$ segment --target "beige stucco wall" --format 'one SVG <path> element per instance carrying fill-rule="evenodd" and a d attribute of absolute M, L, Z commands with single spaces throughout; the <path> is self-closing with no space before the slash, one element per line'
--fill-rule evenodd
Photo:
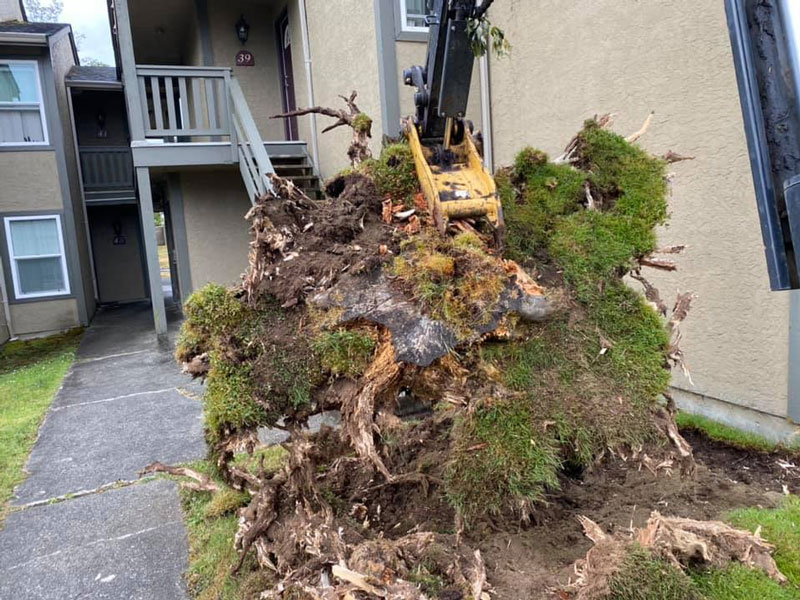
<path fill-rule="evenodd" d="M 71 284 L 75 293 L 78 284 L 82 286 L 88 318 L 92 317 L 95 311 L 95 302 L 92 278 L 92 270 L 85 214 L 83 208 L 83 201 L 75 148 L 75 141 L 65 82 L 65 77 L 75 62 L 70 36 L 64 35 L 54 42 L 51 47 L 51 60 L 55 82 L 57 102 L 62 132 L 66 165 L 67 186 L 70 194 L 70 199 L 65 199 L 65 207 L 70 206 L 73 215 L 80 270 L 80 282 L 73 280 Z M 57 124 L 52 122 L 51 130 Z"/>
<path fill-rule="evenodd" d="M 37 302 L 29 302 L 11 305 L 10 310 L 15 336 L 23 336 L 54 332 L 73 328 L 79 326 L 79 319 L 77 303 L 74 298 Z"/>
<path fill-rule="evenodd" d="M 271 3 L 241 0 L 208 0 L 211 42 L 215 66 L 231 67 L 242 88 L 263 140 L 284 140 L 283 122 L 268 117 L 281 113 L 280 83 L 274 25 L 279 13 L 279 3 Z M 235 35 L 234 26 L 242 14 L 250 27 L 248 43 L 243 47 Z M 243 48 L 253 53 L 256 65 L 252 67 L 235 67 L 235 55 Z M 301 52 L 301 39 L 298 34 L 293 50 Z"/>
<path fill-rule="evenodd" d="M 31 151 L 29 152 L 0 152 L 0 173 L 2 173 L 2 185 L 0 185 L 0 210 L 4 212 L 12 212 L 42 210 L 62 210 L 62 198 L 55 153 L 51 151 Z"/>
<path fill-rule="evenodd" d="M 192 286 L 197 289 L 209 282 L 231 284 L 239 281 L 239 275 L 246 269 L 249 239 L 248 224 L 243 217 L 251 207 L 238 169 L 185 171 L 180 174 Z"/>
<path fill-rule="evenodd" d="M 312 0 L 307 3 L 309 33 L 313 66 L 314 90 L 317 104 L 336 108 L 345 106 L 338 95 L 349 95 L 354 89 L 359 93 L 356 102 L 360 109 L 373 119 L 373 137 L 372 150 L 376 155 L 380 150 L 382 129 L 375 20 L 373 2 L 365 0 L 339 0 L 335 2 Z M 351 130 L 346 126 L 321 135 L 321 130 L 333 122 L 328 118 L 317 117 L 319 135 L 320 169 L 324 177 L 328 177 L 348 165 L 346 151 L 351 138 Z M 304 77 L 300 39 L 296 38 L 300 56 L 294 58 L 297 87 L 304 90 L 298 96 L 298 104 L 305 102 Z"/>
<path fill-rule="evenodd" d="M 119 206 L 103 206 L 89 207 L 90 228 L 95 261 L 99 298 L 101 303 L 120 302 L 142 299 L 147 296 L 143 272 L 139 225 L 139 215 L 137 207 L 133 205 L 121 205 Z M 114 224 L 119 223 L 121 233 L 125 238 L 125 244 L 113 244 L 116 234 Z"/>
<path fill-rule="evenodd" d="M 788 295 L 770 292 L 724 11 L 723 3 L 676 0 L 637 2 L 566 0 L 505 0 L 492 7 L 492 21 L 505 30 L 513 46 L 511 58 L 492 62 L 492 108 L 497 165 L 509 164 L 519 149 L 529 143 L 556 155 L 585 120 L 595 114 L 615 113 L 615 130 L 627 134 L 637 130 L 650 110 L 657 111 L 653 124 L 640 143 L 654 153 L 673 151 L 697 157 L 694 161 L 675 164 L 671 224 L 658 233 L 663 244 L 688 244 L 688 249 L 679 259 L 680 269 L 676 274 L 647 273 L 668 298 L 678 290 L 691 290 L 698 295 L 685 326 L 682 346 L 693 375 L 694 386 L 681 375 L 674 375 L 674 386 L 781 416 L 787 411 L 787 375 Z"/>

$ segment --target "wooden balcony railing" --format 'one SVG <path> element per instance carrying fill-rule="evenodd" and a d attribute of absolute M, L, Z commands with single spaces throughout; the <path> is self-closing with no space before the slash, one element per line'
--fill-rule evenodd
<path fill-rule="evenodd" d="M 130 146 L 80 146 L 79 153 L 84 187 L 87 192 L 110 190 L 128 190 L 134 188 L 134 174 Z"/>
<path fill-rule="evenodd" d="M 137 66 L 136 70 L 145 126 L 145 138 L 179 142 L 204 141 L 224 141 L 235 143 L 230 116 L 230 68 L 169 66 Z"/>

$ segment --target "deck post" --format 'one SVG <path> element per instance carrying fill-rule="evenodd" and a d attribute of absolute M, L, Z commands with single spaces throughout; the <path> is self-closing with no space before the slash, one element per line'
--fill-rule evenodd
<path fill-rule="evenodd" d="M 160 336 L 167 335 L 167 326 L 164 297 L 161 280 L 157 246 L 149 167 L 136 167 L 136 173 L 139 195 L 139 202 L 143 236 L 143 241 L 145 248 L 146 260 L 151 302 L 156 333 Z"/>

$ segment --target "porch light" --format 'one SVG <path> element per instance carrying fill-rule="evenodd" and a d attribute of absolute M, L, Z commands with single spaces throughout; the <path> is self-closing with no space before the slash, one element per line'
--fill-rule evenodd
<path fill-rule="evenodd" d="M 243 45 L 247 42 L 248 39 L 250 26 L 245 20 L 242 14 L 239 19 L 235 25 L 236 33 L 238 38 Z"/>

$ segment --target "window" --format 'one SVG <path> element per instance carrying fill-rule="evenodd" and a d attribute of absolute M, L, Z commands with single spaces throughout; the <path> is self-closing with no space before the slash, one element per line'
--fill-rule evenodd
<path fill-rule="evenodd" d="M 0 145 L 44 145 L 48 143 L 38 66 L 35 61 L 8 61 L 0 60 Z"/>
<path fill-rule="evenodd" d="M 11 272 L 16 298 L 30 298 L 70 294 L 60 217 L 56 214 L 47 216 L 5 217 L 5 230 L 11 266 Z"/>
<path fill-rule="evenodd" d="M 427 5 L 427 0 L 400 0 L 401 20 L 402 31 L 420 32 L 424 32 L 428 31 L 428 27 L 426 23 L 426 15 L 428 14 Z"/>

